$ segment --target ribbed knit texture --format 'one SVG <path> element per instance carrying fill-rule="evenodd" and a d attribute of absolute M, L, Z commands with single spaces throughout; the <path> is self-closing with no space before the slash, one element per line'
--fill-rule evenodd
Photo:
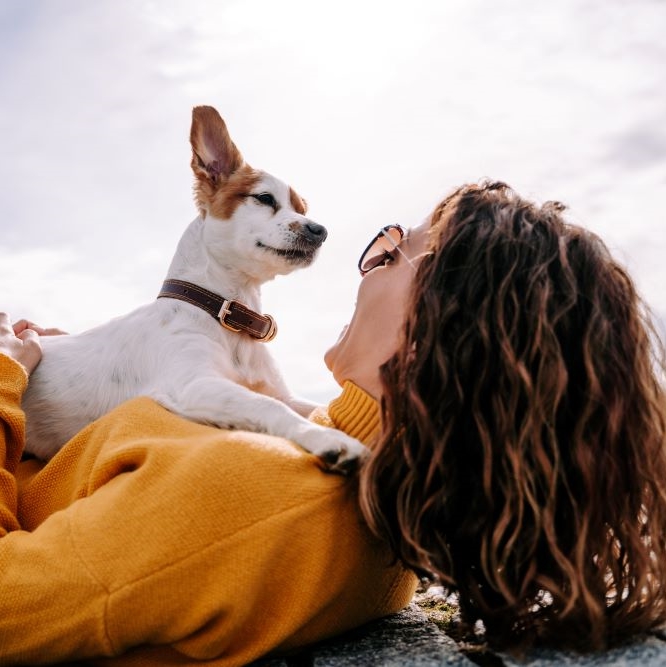
<path fill-rule="evenodd" d="M 380 415 L 379 406 L 373 398 L 359 387 L 350 381 L 346 381 L 343 386 L 343 393 L 329 404 L 328 412 L 336 428 L 341 430 L 367 444 L 371 444 L 379 432 L 380 424 Z"/>
<path fill-rule="evenodd" d="M 340 396 L 332 400 L 327 408 L 318 408 L 310 415 L 310 419 L 322 425 L 341 430 L 370 446 L 378 435 L 380 427 L 380 412 L 378 404 L 368 393 L 350 381 L 346 381 Z"/>
<path fill-rule="evenodd" d="M 244 665 L 267 653 L 293 650 L 402 608 L 414 593 L 416 578 L 394 562 L 386 546 L 371 537 L 358 512 L 353 484 L 343 477 L 323 472 L 316 458 L 284 439 L 239 431 L 224 431 L 182 420 L 145 397 L 127 402 L 77 435 L 43 468 L 32 462 L 20 463 L 17 475 L 22 481 L 18 488 L 13 472 L 23 447 L 24 424 L 18 401 L 27 381 L 21 366 L 0 355 L 0 459 L 7 464 L 0 472 L 0 545 L 0 664 L 39 664 L 46 661 L 71 661 L 105 655 L 114 657 L 103 665 Z M 349 383 L 326 417 L 334 425 L 367 442 L 375 436 L 378 423 L 377 406 L 368 395 Z"/>

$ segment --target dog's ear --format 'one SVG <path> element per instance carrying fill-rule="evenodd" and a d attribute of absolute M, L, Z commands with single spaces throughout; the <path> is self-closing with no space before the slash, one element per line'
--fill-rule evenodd
<path fill-rule="evenodd" d="M 225 180 L 243 164 L 243 157 L 231 139 L 224 121 L 213 107 L 207 106 L 198 106 L 193 108 L 190 140 L 193 152 L 192 161 L 192 168 L 195 174 L 199 178 L 203 177 L 214 183 L 220 180 Z"/>

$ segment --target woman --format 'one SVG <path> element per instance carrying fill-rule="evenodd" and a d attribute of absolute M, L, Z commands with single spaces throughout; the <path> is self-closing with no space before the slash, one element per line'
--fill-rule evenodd
<path fill-rule="evenodd" d="M 502 183 L 459 188 L 435 209 L 429 232 L 429 253 L 422 258 L 411 292 L 404 338 L 381 370 L 382 434 L 361 474 L 361 507 L 375 532 L 389 541 L 403 563 L 430 574 L 458 593 L 463 618 L 484 621 L 487 639 L 496 645 L 517 647 L 534 641 L 583 650 L 600 649 L 666 621 L 666 410 L 663 353 L 630 278 L 612 259 L 602 242 L 591 233 L 562 222 L 562 205 L 550 202 L 539 208 L 518 197 Z"/>
<path fill-rule="evenodd" d="M 414 592 L 415 578 L 401 564 L 433 575 L 458 593 L 467 620 L 484 619 L 490 640 L 516 645 L 536 630 L 542 639 L 592 649 L 664 621 L 664 437 L 663 394 L 650 363 L 650 343 L 631 284 L 593 236 L 562 224 L 555 204 L 536 209 L 499 184 L 461 188 L 440 204 L 429 221 L 405 234 L 397 226 L 384 227 L 359 262 L 362 277 L 354 317 L 325 359 L 344 392 L 320 418 L 372 445 L 370 460 L 360 469 L 360 506 L 369 525 L 384 541 L 375 541 L 358 514 L 354 481 L 321 472 L 315 459 L 285 441 L 256 434 L 221 431 L 183 421 L 144 398 L 126 403 L 76 436 L 45 468 L 18 466 L 23 438 L 19 400 L 26 378 L 11 356 L 30 370 L 39 358 L 38 339 L 28 331 L 13 335 L 6 317 L 0 323 L 0 410 L 5 466 L 0 479 L 0 520 L 6 534 L 0 540 L 0 653 L 7 664 L 113 655 L 116 663 L 167 664 L 243 664 L 267 652 L 291 650 L 403 607 Z"/>

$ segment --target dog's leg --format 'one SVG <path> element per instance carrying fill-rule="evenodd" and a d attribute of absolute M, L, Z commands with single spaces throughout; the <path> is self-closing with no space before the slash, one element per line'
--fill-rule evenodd
<path fill-rule="evenodd" d="M 283 402 L 299 415 L 306 418 L 321 405 L 292 395 L 277 365 L 271 356 L 266 355 L 262 360 L 263 364 L 269 368 L 270 372 L 265 374 L 267 379 L 262 386 L 261 393 L 275 398 Z"/>
<path fill-rule="evenodd" d="M 307 418 L 313 411 L 321 406 L 318 404 L 292 395 L 283 377 L 279 367 L 272 356 L 266 351 L 261 356 L 261 365 L 267 370 L 263 375 L 263 381 L 260 393 L 277 399 L 283 402 L 299 415 Z M 264 348 L 260 348 L 254 353 L 257 353 Z"/>
<path fill-rule="evenodd" d="M 167 392 L 159 391 L 147 394 L 166 408 L 189 419 L 226 428 L 234 428 L 267 433 L 292 440 L 308 451 L 320 457 L 326 468 L 340 472 L 345 472 L 352 468 L 367 454 L 367 450 L 360 442 L 340 431 L 315 424 L 302 417 L 280 400 L 254 392 L 231 381 L 218 377 L 199 377 Z"/>
<path fill-rule="evenodd" d="M 298 414 L 304 417 L 308 417 L 316 408 L 320 407 L 320 405 L 305 399 L 290 397 L 283 401 L 293 410 Z"/>

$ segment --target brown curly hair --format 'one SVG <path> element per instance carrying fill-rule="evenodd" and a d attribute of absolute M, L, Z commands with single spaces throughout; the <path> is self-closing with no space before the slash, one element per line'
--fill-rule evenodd
<path fill-rule="evenodd" d="M 460 187 L 437 207 L 431 218 L 430 249 L 418 268 L 403 346 L 382 368 L 382 436 L 360 473 L 360 501 L 367 522 L 378 535 L 388 540 L 401 560 L 419 572 L 428 572 L 458 595 L 463 616 L 470 623 L 483 620 L 488 641 L 499 647 L 527 648 L 532 642 L 584 650 L 601 649 L 666 621 L 666 435 L 663 348 L 631 280 L 596 235 L 562 220 L 563 205 L 551 201 L 540 207 L 521 198 L 501 182 Z"/>

